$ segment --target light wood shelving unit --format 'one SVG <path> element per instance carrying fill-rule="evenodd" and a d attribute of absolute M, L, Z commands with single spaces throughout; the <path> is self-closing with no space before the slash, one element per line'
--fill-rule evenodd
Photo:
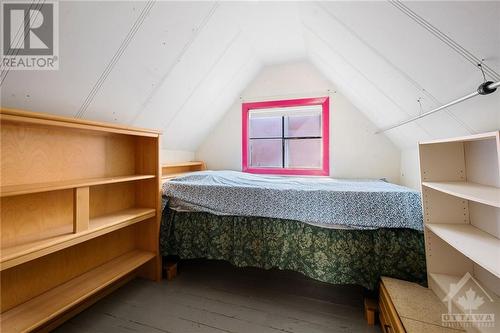
<path fill-rule="evenodd" d="M 2 108 L 0 113 L 1 145 L 0 165 L 1 235 L 0 242 L 1 298 L 0 331 L 8 333 L 51 329 L 91 304 L 127 279 L 137 275 L 154 280 L 161 279 L 161 264 L 158 247 L 158 238 L 160 218 L 160 193 L 159 132 L 155 131 Z"/>
<path fill-rule="evenodd" d="M 163 183 L 177 177 L 185 175 L 191 172 L 201 171 L 206 170 L 206 166 L 204 162 L 200 161 L 192 161 L 190 162 L 184 162 L 172 164 L 166 164 L 162 165 L 162 181 Z"/>
<path fill-rule="evenodd" d="M 2 321 L 6 324 L 1 327 L 7 332 L 14 332 L 34 330 L 45 323 L 46 321 L 56 317 L 80 302 L 100 291 L 142 265 L 153 259 L 155 255 L 151 252 L 134 250 L 126 253 L 102 265 L 52 289 L 18 306 L 2 315 Z"/>
<path fill-rule="evenodd" d="M 155 175 L 135 175 L 131 176 L 110 177 L 65 181 L 59 181 L 43 183 L 24 184 L 16 185 L 8 185 L 0 187 L 0 197 L 4 197 L 18 195 L 34 193 L 54 191 L 58 190 L 93 186 L 124 182 L 147 179 L 155 178 Z"/>
<path fill-rule="evenodd" d="M 496 327 L 470 325 L 465 329 L 470 332 L 496 332 L 500 323 L 500 160 L 500 131 L 420 143 L 419 147 L 424 216 L 427 269 L 429 286 L 440 299 L 444 300 L 449 293 L 451 286 L 461 283 L 479 283 L 489 297 L 483 297 L 484 303 L 480 307 L 480 313 L 494 314 L 496 321 Z M 451 302 L 456 313 L 470 313 L 454 297 Z M 462 279 L 467 272 L 473 277 L 468 280 Z"/>

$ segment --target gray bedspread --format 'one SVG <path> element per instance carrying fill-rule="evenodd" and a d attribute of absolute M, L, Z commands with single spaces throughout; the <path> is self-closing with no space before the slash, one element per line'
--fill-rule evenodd
<path fill-rule="evenodd" d="M 296 220 L 310 224 L 328 228 L 370 229 L 383 228 L 406 228 L 423 230 L 423 223 L 419 192 L 380 180 L 343 180 L 324 177 L 290 177 L 257 175 L 233 171 L 202 171 L 173 179 L 163 185 L 163 194 L 168 197 L 170 208 L 179 211 L 199 211 L 220 215 L 255 216 Z"/>

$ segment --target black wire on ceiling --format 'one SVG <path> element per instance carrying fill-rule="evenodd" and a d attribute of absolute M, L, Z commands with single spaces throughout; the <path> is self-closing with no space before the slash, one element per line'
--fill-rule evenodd
<path fill-rule="evenodd" d="M 422 17 L 408 7 L 399 0 L 389 0 L 389 3 L 399 10 L 414 21 L 427 30 L 436 37 L 448 46 L 454 51 L 476 67 L 478 63 L 482 63 L 481 59 L 473 54 L 462 46 L 457 42 L 434 26 Z M 483 64 L 484 71 L 495 81 L 500 81 L 500 75 L 496 71 L 485 64 Z"/>

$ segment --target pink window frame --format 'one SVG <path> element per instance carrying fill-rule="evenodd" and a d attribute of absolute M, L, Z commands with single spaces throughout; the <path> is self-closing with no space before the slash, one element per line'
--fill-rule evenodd
<path fill-rule="evenodd" d="M 242 171 L 245 172 L 259 174 L 297 175 L 325 176 L 329 176 L 329 97 L 319 97 L 317 98 L 308 98 L 258 102 L 242 103 Z M 322 105 L 322 128 L 323 154 L 322 167 L 317 169 L 274 168 L 257 168 L 249 166 L 249 111 L 257 109 L 290 107 L 303 106 L 309 106 L 312 105 Z"/>

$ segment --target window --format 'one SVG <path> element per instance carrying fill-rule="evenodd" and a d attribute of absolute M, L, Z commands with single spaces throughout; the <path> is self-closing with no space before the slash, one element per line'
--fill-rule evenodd
<path fill-rule="evenodd" d="M 301 175 L 329 175 L 329 97 L 313 98 L 264 102 L 246 103 L 242 104 L 243 125 L 242 130 L 242 153 L 243 171 L 253 173 Z"/>

